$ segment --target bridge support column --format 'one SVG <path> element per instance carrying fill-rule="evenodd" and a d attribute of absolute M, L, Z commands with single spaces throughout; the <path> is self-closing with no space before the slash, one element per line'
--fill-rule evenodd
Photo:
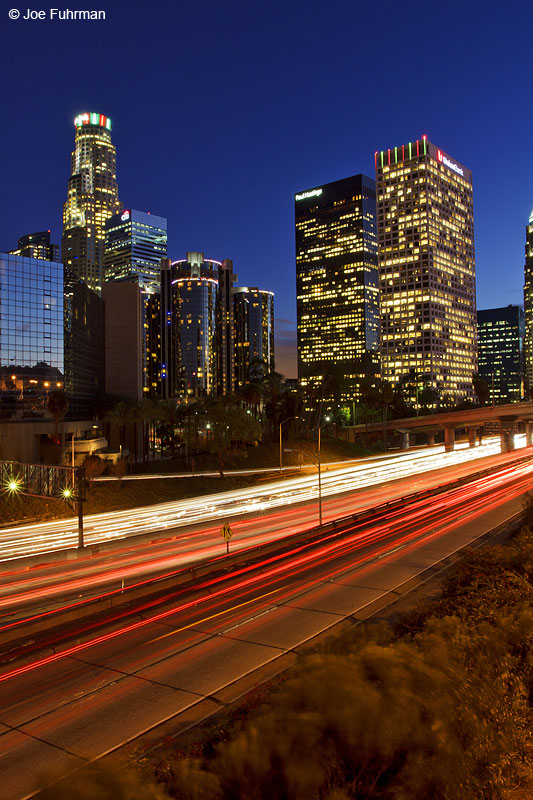
<path fill-rule="evenodd" d="M 454 450 L 455 440 L 455 428 L 445 428 L 445 452 L 451 452 Z"/>
<path fill-rule="evenodd" d="M 427 447 L 431 447 L 435 445 L 435 433 L 428 433 L 427 436 Z"/>
<path fill-rule="evenodd" d="M 466 430 L 468 430 L 468 437 L 469 447 L 472 448 L 476 447 L 477 443 L 477 428 L 472 428 L 470 427 Z"/>
<path fill-rule="evenodd" d="M 409 448 L 409 432 L 402 432 L 400 433 L 401 439 L 401 450 L 408 450 Z"/>
<path fill-rule="evenodd" d="M 533 445 L 533 422 L 526 422 L 525 430 L 526 440 L 526 447 L 529 447 Z"/>
<path fill-rule="evenodd" d="M 502 428 L 500 434 L 501 448 L 501 452 L 506 453 L 514 450 L 514 434 L 513 430 L 505 429 Z"/>

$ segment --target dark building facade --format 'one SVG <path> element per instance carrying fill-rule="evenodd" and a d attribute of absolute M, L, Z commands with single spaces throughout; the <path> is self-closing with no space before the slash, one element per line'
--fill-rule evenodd
<path fill-rule="evenodd" d="M 477 311 L 478 343 L 478 371 L 488 388 L 490 402 L 494 404 L 517 402 L 524 398 L 524 312 L 520 305 L 511 305 L 504 307 Z"/>
<path fill-rule="evenodd" d="M 167 257 L 167 219 L 133 209 L 127 209 L 107 219 L 105 226 L 104 278 L 106 282 L 134 276 L 138 277 L 140 288 L 150 287 L 158 289 L 160 282 L 160 260 Z"/>
<path fill-rule="evenodd" d="M 10 254 L 56 262 L 60 262 L 60 250 L 59 246 L 50 242 L 50 230 L 28 234 L 18 239 L 18 247 L 7 252 Z"/>
<path fill-rule="evenodd" d="M 104 336 L 104 313 L 102 300 L 72 276 L 61 263 L 10 254 L 0 254 L 0 302 L 2 309 L 2 324 L 0 328 L 0 385 L 1 415 L 3 420 L 45 419 L 48 394 L 55 389 L 64 390 L 69 398 L 69 417 L 74 418 L 91 418 L 96 398 L 103 392 Z"/>
<path fill-rule="evenodd" d="M 234 304 L 233 300 L 234 284 L 237 280 L 237 275 L 233 273 L 233 263 L 231 259 L 224 259 L 219 268 L 218 303 L 217 316 L 218 320 L 217 345 L 217 376 L 218 394 L 224 395 L 234 392 L 236 384 L 235 367 L 234 363 L 235 351 Z"/>
<path fill-rule="evenodd" d="M 477 371 L 475 276 L 472 172 L 424 138 L 420 140 L 375 153 L 379 247 L 382 377 L 395 384 L 410 373 L 436 389 L 441 397 L 456 402 L 473 395 L 473 375 Z"/>
<path fill-rule="evenodd" d="M 524 306 L 525 328 L 524 351 L 525 390 L 528 398 L 530 398 L 533 388 L 533 210 L 530 215 L 528 224 L 526 228 L 525 263 L 524 278 Z"/>
<path fill-rule="evenodd" d="M 68 194 L 63 210 L 62 260 L 75 276 L 99 294 L 103 283 L 105 224 L 107 219 L 122 210 L 118 197 L 118 188 L 116 178 L 116 151 L 111 139 L 111 120 L 104 115 L 96 113 L 84 113 L 75 118 L 76 133 L 74 150 L 71 156 L 71 175 L 68 182 Z"/>
<path fill-rule="evenodd" d="M 375 182 L 369 177 L 361 174 L 295 194 L 297 307 L 298 373 L 300 386 L 322 385 L 325 399 L 332 399 L 327 377 L 333 370 L 342 383 L 342 400 L 349 404 L 358 396 L 361 380 L 379 375 L 379 311 Z"/>
<path fill-rule="evenodd" d="M 255 377 L 265 376 L 274 371 L 275 367 L 274 358 L 274 296 L 272 292 L 261 290 L 257 288 L 237 287 L 233 291 L 234 343 L 234 361 L 235 383 L 236 388 L 243 389 Z"/>

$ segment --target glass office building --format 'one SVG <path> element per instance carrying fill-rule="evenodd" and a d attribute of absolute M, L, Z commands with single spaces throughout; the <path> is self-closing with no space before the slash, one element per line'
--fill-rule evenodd
<path fill-rule="evenodd" d="M 256 288 L 236 287 L 233 291 L 234 345 L 234 358 L 235 380 L 236 387 L 240 389 L 250 383 L 251 377 L 255 376 L 267 375 L 275 369 L 274 358 L 274 293 Z"/>
<path fill-rule="evenodd" d="M 92 404 L 103 388 L 103 303 L 96 295 L 66 272 L 62 264 L 45 260 L 0 253 L 0 303 L 2 310 L 2 324 L 0 328 L 0 412 L 2 420 L 39 419 L 45 418 L 48 393 L 54 389 L 63 389 L 70 398 L 69 416 L 81 418 L 92 415 Z"/>
<path fill-rule="evenodd" d="M 76 130 L 75 148 L 71 155 L 71 175 L 68 182 L 68 194 L 63 210 L 62 260 L 75 276 L 96 292 L 100 293 L 103 279 L 105 227 L 106 220 L 123 209 L 118 199 L 118 188 L 116 178 L 116 151 L 111 139 L 111 119 L 102 114 L 94 113 L 82 113 L 74 121 Z"/>
<path fill-rule="evenodd" d="M 478 343 L 478 372 L 488 387 L 489 401 L 494 404 L 517 402 L 524 398 L 524 312 L 520 305 L 508 305 L 510 306 L 477 311 Z"/>
<path fill-rule="evenodd" d="M 160 284 L 160 260 L 167 257 L 167 219 L 133 209 L 127 209 L 106 220 L 105 230 L 104 278 L 105 282 L 134 276 L 138 277 L 140 287 L 158 289 Z"/>
<path fill-rule="evenodd" d="M 441 399 L 457 402 L 473 396 L 473 374 L 477 372 L 476 315 L 472 174 L 469 170 L 424 138 L 375 153 L 379 250 L 382 377 L 394 384 L 409 374 L 436 388 Z"/>
<path fill-rule="evenodd" d="M 338 385 L 342 386 L 341 399 L 348 403 L 359 396 L 361 380 L 379 375 L 379 309 L 376 222 L 376 197 L 374 180 L 360 174 L 297 193 L 295 200 L 297 306 L 298 374 L 300 386 L 323 386 L 326 400 L 332 400 L 332 385 L 328 390 L 327 376 L 335 370 Z"/>
<path fill-rule="evenodd" d="M 2 323 L 0 329 L 1 419 L 43 418 L 47 395 L 52 389 L 65 387 L 64 339 L 63 265 L 56 262 L 2 253 L 0 257 L 0 303 L 2 311 Z"/>

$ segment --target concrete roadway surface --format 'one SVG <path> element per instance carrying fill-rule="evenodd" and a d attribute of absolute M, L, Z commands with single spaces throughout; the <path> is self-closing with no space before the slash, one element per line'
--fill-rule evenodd
<path fill-rule="evenodd" d="M 215 523 L 199 524 L 184 529 L 168 530 L 156 541 L 123 540 L 114 543 L 112 550 L 96 554 L 88 552 L 78 559 L 40 564 L 28 569 L 26 559 L 16 563 L 8 561 L 0 566 L 2 578 L 0 589 L 0 638 L 4 628 L 37 613 L 50 615 L 67 604 L 77 603 L 145 581 L 169 572 L 220 557 L 225 551 L 225 544 L 220 533 L 221 519 Z M 420 473 L 366 488 L 326 497 L 323 501 L 323 521 L 327 522 L 372 507 L 417 491 L 422 491 L 486 468 L 511 463 L 529 452 L 523 449 L 513 453 L 495 455 Z M 251 514 L 236 521 L 230 520 L 233 533 L 230 548 L 233 553 L 286 537 L 315 526 L 318 522 L 317 500 L 306 502 Z M 419 465 L 424 454 L 418 456 Z"/>
<path fill-rule="evenodd" d="M 317 499 L 318 494 L 317 472 L 269 482 L 262 485 L 205 496 L 89 516 L 84 520 L 85 544 L 104 543 L 141 534 L 227 519 L 233 520 L 250 514 Z M 322 471 L 322 498 L 344 492 L 377 485 L 395 478 L 410 477 L 414 480 L 419 473 L 446 466 L 457 466 L 480 457 L 499 454 L 500 448 L 499 440 L 495 438 L 476 448 L 460 445 L 455 451 L 446 453 L 441 445 L 434 447 L 364 459 L 347 467 L 330 470 L 324 465 Z M 34 524 L 1 529 L 0 546 L 0 561 L 78 547 L 77 518 Z M 525 444 L 525 436 L 515 437 L 520 444 Z"/>
<path fill-rule="evenodd" d="M 281 560 L 269 561 L 194 590 L 168 605 L 149 609 L 138 608 L 134 616 L 92 634 L 88 641 L 64 643 L 65 651 L 53 654 L 33 664 L 5 666 L 0 672 L 0 769 L 2 800 L 24 800 L 50 781 L 50 770 L 64 775 L 122 747 L 152 744 L 161 736 L 180 732 L 238 698 L 244 691 L 238 681 L 246 679 L 247 689 L 293 662 L 295 649 L 347 619 L 364 620 L 375 607 L 382 607 L 400 594 L 402 585 L 434 572 L 433 567 L 446 557 L 518 513 L 523 494 L 531 486 L 532 464 L 523 464 L 416 503 L 365 528 L 348 524 L 342 536 L 327 536 L 306 549 L 296 547 Z"/>

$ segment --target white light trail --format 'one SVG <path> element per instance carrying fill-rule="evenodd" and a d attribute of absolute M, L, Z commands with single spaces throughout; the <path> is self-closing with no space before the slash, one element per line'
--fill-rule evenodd
<path fill-rule="evenodd" d="M 288 479 L 277 480 L 265 485 L 143 507 L 87 516 L 84 521 L 84 534 L 87 545 L 151 532 L 216 520 L 224 520 L 318 499 L 317 472 Z M 365 459 L 347 467 L 328 471 L 329 464 L 322 464 L 322 494 L 323 498 L 411 476 L 424 475 L 431 470 L 463 464 L 474 459 L 498 454 L 500 450 L 500 438 L 494 438 L 475 448 L 460 443 L 453 452 L 444 453 L 441 446 Z M 0 561 L 77 546 L 77 518 L 2 529 L 0 540 Z M 525 436 L 516 436 L 516 446 L 525 445 Z M 355 502 L 345 509 L 347 514 L 356 510 L 358 506 Z"/>

